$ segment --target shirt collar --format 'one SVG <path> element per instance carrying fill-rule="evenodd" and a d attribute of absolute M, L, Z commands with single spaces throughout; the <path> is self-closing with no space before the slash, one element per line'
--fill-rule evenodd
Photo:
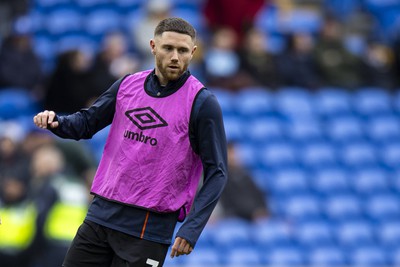
<path fill-rule="evenodd" d="M 167 85 L 162 87 L 157 76 L 155 73 L 155 69 L 153 69 L 153 70 L 148 76 L 146 79 L 145 84 L 145 89 L 148 94 L 152 96 L 157 96 L 161 97 L 163 96 L 167 96 L 177 91 L 186 81 L 189 77 L 191 75 L 189 70 L 185 71 L 177 80 L 169 81 Z"/>

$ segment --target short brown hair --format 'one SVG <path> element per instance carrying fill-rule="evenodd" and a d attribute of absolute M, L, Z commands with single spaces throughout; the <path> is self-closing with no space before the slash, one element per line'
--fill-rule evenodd
<path fill-rule="evenodd" d="M 188 22 L 186 20 L 179 18 L 173 17 L 171 18 L 167 18 L 159 22 L 159 23 L 155 29 L 154 34 L 154 36 L 161 35 L 163 33 L 168 31 L 180 33 L 189 35 L 192 39 L 193 40 L 195 40 L 196 36 L 196 31 L 192 25 Z"/>

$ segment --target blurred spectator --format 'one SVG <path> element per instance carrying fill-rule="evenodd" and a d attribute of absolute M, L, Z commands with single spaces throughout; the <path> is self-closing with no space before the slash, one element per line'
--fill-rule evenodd
<path fill-rule="evenodd" d="M 111 32 L 104 37 L 102 47 L 96 56 L 91 69 L 90 70 L 90 80 L 93 96 L 97 97 L 101 95 L 104 89 L 109 87 L 118 79 L 127 74 L 135 72 L 138 67 L 137 59 L 132 55 L 128 53 L 128 45 L 125 34 L 118 32 Z"/>
<path fill-rule="evenodd" d="M 237 37 L 235 32 L 229 28 L 220 28 L 213 34 L 211 43 L 204 55 L 205 72 L 207 83 L 211 86 L 225 88 L 232 90 L 237 90 L 249 84 L 249 78 L 245 73 L 241 72 L 240 65 L 240 58 L 237 49 Z"/>
<path fill-rule="evenodd" d="M 31 163 L 32 181 L 31 185 L 33 201 L 37 210 L 36 227 L 35 237 L 30 248 L 30 252 L 34 257 L 33 262 L 35 266 L 48 267 L 61 266 L 66 252 L 78 227 L 82 222 L 86 213 L 87 198 L 82 200 L 81 191 L 68 187 L 68 180 L 73 178 L 66 176 L 64 171 L 66 164 L 65 159 L 59 149 L 53 145 L 45 145 L 36 149 L 33 154 Z M 63 194 L 69 195 L 68 201 L 63 202 Z"/>
<path fill-rule="evenodd" d="M 238 0 L 234 1 L 226 0 L 206 0 L 204 8 L 204 14 L 208 23 L 208 26 L 211 31 L 214 31 L 219 28 L 224 27 L 233 29 L 237 36 L 240 43 L 246 30 L 253 26 L 253 22 L 256 15 L 267 2 L 269 1 L 265 0 Z"/>
<path fill-rule="evenodd" d="M 84 143 L 56 138 L 47 131 L 33 129 L 32 131 L 28 132 L 24 140 L 22 141 L 21 146 L 22 152 L 25 158 L 31 158 L 37 149 L 43 146 L 54 146 L 61 151 L 63 157 L 65 162 L 63 173 L 69 176 L 79 178 L 81 183 L 88 183 L 88 186 L 91 186 L 91 180 L 93 179 L 96 166 L 96 160 L 91 150 Z"/>
<path fill-rule="evenodd" d="M 4 40 L 0 49 L 0 87 L 16 87 L 25 89 L 31 91 L 38 99 L 42 98 L 43 83 L 43 74 L 41 68 L 41 62 L 33 50 L 29 33 L 21 32 L 12 32 L 14 33 Z"/>
<path fill-rule="evenodd" d="M 5 172 L 3 170 L 0 181 L 0 215 L 3 223 L 0 226 L 0 262 L 2 267 L 29 267 L 31 253 L 28 253 L 27 248 L 31 243 L 35 230 L 35 213 L 31 204 L 27 201 L 28 189 L 28 185 L 25 179 L 19 176 L 19 172 L 16 169 Z"/>
<path fill-rule="evenodd" d="M 32 177 L 31 182 L 32 196 L 37 211 L 36 224 L 36 230 L 35 237 L 30 248 L 31 252 L 34 257 L 33 261 L 36 265 L 46 267 L 48 261 L 51 261 L 51 256 L 49 252 L 51 248 L 45 232 L 45 226 L 48 215 L 51 209 L 59 198 L 58 192 L 52 183 L 52 179 L 56 179 L 56 175 L 60 173 L 64 165 L 64 160 L 60 152 L 53 146 L 49 144 L 36 148 L 32 155 L 31 170 Z M 62 260 L 58 264 L 55 261 L 52 266 L 61 266 Z"/>
<path fill-rule="evenodd" d="M 88 69 L 90 64 L 84 53 L 78 50 L 70 50 L 72 51 L 67 51 L 59 55 L 56 67 L 50 77 L 45 96 L 44 107 L 50 110 L 58 110 L 62 113 L 71 113 L 82 108 L 88 107 L 90 99 L 95 96 L 90 87 Z"/>
<path fill-rule="evenodd" d="M 282 77 L 282 84 L 286 86 L 297 86 L 305 88 L 314 89 L 318 87 L 320 83 L 320 79 L 317 74 L 312 56 L 312 52 L 314 48 L 314 41 L 312 35 L 303 31 L 298 33 L 294 33 L 288 36 L 286 49 L 279 56 L 278 64 L 279 66 L 279 71 Z"/>
<path fill-rule="evenodd" d="M 72 176 L 79 178 L 82 183 L 86 184 L 89 190 L 93 178 L 97 167 L 96 160 L 93 154 L 85 144 L 81 142 L 76 142 L 72 140 L 60 140 L 58 138 L 55 144 L 61 151 L 64 157 L 66 162 L 65 173 Z"/>
<path fill-rule="evenodd" d="M 14 170 L 20 170 L 22 175 L 25 171 L 24 177 L 28 176 L 28 168 L 26 167 L 29 160 L 23 153 L 21 146 L 21 142 L 22 142 L 25 135 L 24 129 L 16 122 L 12 121 L 5 122 L 0 122 L 0 176 L 3 171 Z"/>
<path fill-rule="evenodd" d="M 277 88 L 280 84 L 280 76 L 278 72 L 277 60 L 276 56 L 272 54 L 267 51 L 267 47 L 266 36 L 258 28 L 252 28 L 247 31 L 242 45 L 239 53 L 241 60 L 241 69 L 245 71 L 245 73 L 251 77 L 252 81 L 251 83 L 256 85 L 269 87 L 269 88 L 273 89 Z"/>
<path fill-rule="evenodd" d="M 150 0 L 146 2 L 143 17 L 140 21 L 135 21 L 134 25 L 131 26 L 132 30 L 132 34 L 134 46 L 140 54 L 142 61 L 140 69 L 147 69 L 151 66 L 153 66 L 154 59 L 152 54 L 149 53 L 150 45 L 150 41 L 154 36 L 154 30 L 158 23 L 162 20 L 170 16 L 172 5 L 171 0 Z"/>
<path fill-rule="evenodd" d="M 366 46 L 366 50 L 362 58 L 364 65 L 364 75 L 363 73 L 364 81 L 364 86 L 374 86 L 383 88 L 388 89 L 394 89 L 395 85 L 394 60 L 394 53 L 389 47 L 384 44 L 377 41 L 369 41 Z"/>
<path fill-rule="evenodd" d="M 348 89 L 353 89 L 361 85 L 362 81 L 361 72 L 361 60 L 356 56 L 349 52 L 344 45 L 343 40 L 343 33 L 341 25 L 334 17 L 327 17 L 324 22 L 322 29 L 317 39 L 313 55 L 318 73 L 322 80 L 322 85 L 329 86 L 336 86 Z"/>
<path fill-rule="evenodd" d="M 29 193 L 29 159 L 23 155 L 20 145 L 21 135 L 18 128 L 14 127 L 13 123 L 0 123 L 0 216 L 2 223 L 0 226 L 0 265 L 6 267 L 11 267 L 18 266 L 25 267 L 29 266 L 30 258 L 27 249 L 31 243 L 35 229 L 35 212 L 28 197 Z"/>
<path fill-rule="evenodd" d="M 223 217 L 239 217 L 247 220 L 254 221 L 261 219 L 265 219 L 269 214 L 264 193 L 258 188 L 250 174 L 243 166 L 240 161 L 238 155 L 239 151 L 235 148 L 235 144 L 231 142 L 228 145 L 228 181 L 220 200 Z"/>
<path fill-rule="evenodd" d="M 12 22 L 18 17 L 23 15 L 27 13 L 30 5 L 29 0 L 0 0 L 0 44 L 3 37 L 8 35 L 12 27 Z"/>

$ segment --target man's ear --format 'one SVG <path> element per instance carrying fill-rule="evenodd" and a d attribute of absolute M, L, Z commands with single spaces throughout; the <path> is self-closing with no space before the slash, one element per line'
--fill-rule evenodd
<path fill-rule="evenodd" d="M 197 46 L 194 46 L 192 50 L 191 57 L 192 58 L 195 53 L 196 49 L 197 51 Z"/>
<path fill-rule="evenodd" d="M 155 43 L 153 39 L 151 39 L 150 42 L 151 53 L 154 55 L 156 54 L 155 49 Z"/>

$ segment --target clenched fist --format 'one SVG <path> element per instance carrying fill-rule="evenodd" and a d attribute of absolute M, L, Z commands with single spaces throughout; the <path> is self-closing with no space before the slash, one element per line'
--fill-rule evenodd
<path fill-rule="evenodd" d="M 45 111 L 38 113 L 33 119 L 34 124 L 40 128 L 46 129 L 49 128 L 56 128 L 59 126 L 59 122 L 57 121 L 55 121 L 56 115 L 54 111 L 50 111 L 46 110 Z"/>

